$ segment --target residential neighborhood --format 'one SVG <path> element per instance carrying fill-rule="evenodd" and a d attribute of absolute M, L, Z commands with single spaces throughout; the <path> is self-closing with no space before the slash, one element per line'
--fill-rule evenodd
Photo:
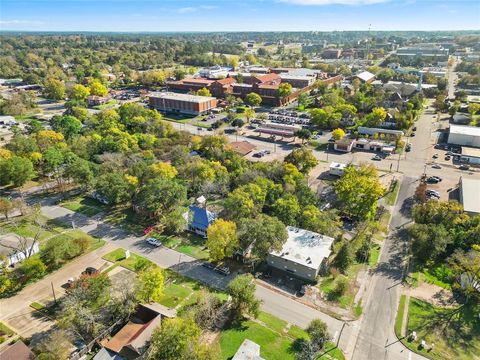
<path fill-rule="evenodd" d="M 373 23 L 358 31 L 328 29 L 317 31 L 296 26 L 329 8 L 335 19 L 354 21 L 368 9 L 402 13 L 407 10 L 388 2 L 254 1 L 228 5 L 231 21 L 224 24 L 218 0 L 199 4 L 178 0 L 183 5 L 119 2 L 102 28 L 85 18 L 85 27 L 77 31 L 78 17 L 88 8 L 92 19 L 105 12 L 108 2 L 72 2 L 67 5 L 44 0 L 45 10 L 32 1 L 26 1 L 39 15 L 49 8 L 55 28 L 43 21 L 10 20 L 19 13 L 19 6 L 9 1 L 1 15 L 0 104 L 0 359 L 83 360 L 185 360 L 281 360 L 360 359 L 423 360 L 480 359 L 480 37 L 478 18 L 457 32 L 441 24 L 442 9 L 424 16 L 434 29 L 410 30 L 411 24 L 398 17 L 389 21 L 405 26 L 372 29 Z M 257 30 L 258 9 L 269 5 L 278 18 L 262 20 L 274 29 L 283 18 L 280 30 Z M 479 10 L 476 4 L 444 4 L 456 11 Z M 200 17 L 214 27 L 207 32 L 196 29 Z M 241 18 L 250 10 L 251 28 Z M 176 22 L 159 25 L 165 14 Z M 73 28 L 66 29 L 61 11 Z M 136 22 L 152 25 L 146 32 Z"/>

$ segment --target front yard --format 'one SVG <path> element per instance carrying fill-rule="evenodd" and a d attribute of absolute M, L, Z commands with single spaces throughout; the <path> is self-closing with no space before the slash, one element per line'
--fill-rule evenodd
<path fill-rule="evenodd" d="M 260 355 L 267 360 L 288 359 L 294 360 L 298 350 L 294 343 L 297 338 L 308 338 L 307 332 L 295 326 L 291 326 L 284 321 L 268 313 L 260 312 L 258 319 L 247 320 L 238 327 L 233 327 L 227 328 L 221 331 L 219 339 L 222 359 L 231 359 L 236 352 L 243 341 L 248 339 L 260 345 Z M 325 349 L 326 355 L 320 357 L 317 359 L 326 359 L 331 358 L 340 360 L 344 359 L 343 353 L 331 343 L 327 342 Z"/>
<path fill-rule="evenodd" d="M 405 345 L 413 351 L 418 353 L 428 358 L 438 360 L 464 359 L 469 360 L 478 359 L 478 354 L 480 354 L 480 319 L 478 319 L 478 314 L 479 308 L 473 308 L 465 306 L 458 306 L 454 308 L 447 308 L 435 306 L 427 302 L 412 297 L 409 302 L 404 299 L 400 303 L 401 307 L 405 304 L 404 310 L 399 309 L 395 328 L 397 335 Z M 407 336 L 414 330 L 417 335 L 417 341 L 411 341 L 406 337 L 402 337 L 399 332 L 403 323 L 404 311 L 408 311 L 406 329 Z M 426 343 L 425 348 L 420 345 L 423 339 Z"/>

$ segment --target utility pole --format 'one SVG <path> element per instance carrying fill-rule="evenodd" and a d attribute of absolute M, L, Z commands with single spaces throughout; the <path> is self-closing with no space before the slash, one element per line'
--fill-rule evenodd
<path fill-rule="evenodd" d="M 396 171 L 398 172 L 399 171 L 400 159 L 401 155 L 399 152 L 398 156 L 397 167 Z"/>
<path fill-rule="evenodd" d="M 55 293 L 54 289 L 53 282 L 51 282 L 51 286 L 54 300 L 55 304 L 57 304 L 56 296 Z"/>

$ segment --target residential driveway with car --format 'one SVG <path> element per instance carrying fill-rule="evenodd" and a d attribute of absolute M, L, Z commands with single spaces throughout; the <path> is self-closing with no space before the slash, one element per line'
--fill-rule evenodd
<path fill-rule="evenodd" d="M 44 304 L 53 299 L 52 284 L 56 296 L 60 297 L 66 292 L 62 286 L 66 284 L 69 278 L 74 277 L 78 277 L 86 267 L 94 267 L 100 270 L 107 262 L 101 257 L 113 250 L 115 246 L 108 243 L 102 247 L 82 256 L 70 262 L 58 270 L 46 276 L 40 280 L 27 286 L 14 296 L 9 298 L 0 300 L 0 320 L 5 323 L 15 331 L 24 337 L 28 337 L 35 333 L 48 329 L 53 324 L 40 317 L 35 315 L 34 310 L 29 306 L 33 302 L 39 302 Z"/>

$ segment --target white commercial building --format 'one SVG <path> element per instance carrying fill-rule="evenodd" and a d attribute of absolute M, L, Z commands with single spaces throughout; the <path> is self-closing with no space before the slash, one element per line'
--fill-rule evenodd
<path fill-rule="evenodd" d="M 480 127 L 469 126 L 461 125 L 457 125 L 451 124 L 448 139 L 448 143 L 451 144 L 462 146 L 480 147 Z"/>
<path fill-rule="evenodd" d="M 479 214 L 480 214 L 480 179 L 467 178 L 461 177 L 460 180 L 460 201 L 463 205 L 464 211 L 473 216 Z"/>
<path fill-rule="evenodd" d="M 327 265 L 327 260 L 331 253 L 331 249 L 334 239 L 330 237 L 306 230 L 287 226 L 288 238 L 280 251 L 271 251 L 267 258 L 267 263 L 273 267 L 284 271 L 304 280 L 314 282 L 321 268 Z"/>

